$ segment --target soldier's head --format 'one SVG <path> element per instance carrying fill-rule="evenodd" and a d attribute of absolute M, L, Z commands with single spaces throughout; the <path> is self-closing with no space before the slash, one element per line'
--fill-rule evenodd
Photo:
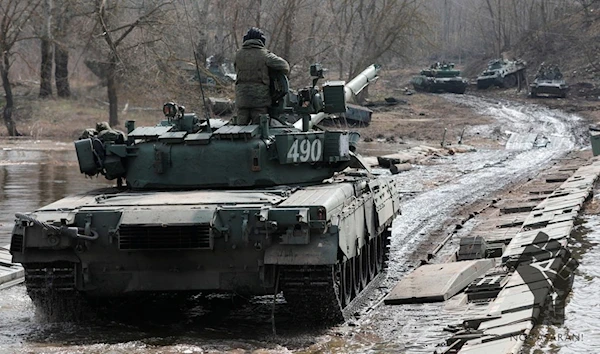
<path fill-rule="evenodd" d="M 251 27 L 244 36 L 243 39 L 244 42 L 251 39 L 258 39 L 264 44 L 262 45 L 266 45 L 266 39 L 262 30 L 256 27 Z"/>

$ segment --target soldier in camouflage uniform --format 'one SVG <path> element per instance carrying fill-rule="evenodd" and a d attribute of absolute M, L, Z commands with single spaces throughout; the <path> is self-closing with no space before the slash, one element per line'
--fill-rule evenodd
<path fill-rule="evenodd" d="M 265 38 L 263 33 L 259 28 L 252 27 L 243 38 L 243 43 L 242 47 L 236 54 L 234 63 L 236 70 L 237 76 L 235 88 L 236 97 L 237 119 L 236 124 L 245 125 L 251 123 L 258 124 L 260 115 L 268 113 L 268 107 L 272 104 L 271 100 L 270 85 L 270 71 L 279 72 L 285 74 L 289 74 L 289 65 L 286 60 L 272 53 L 265 48 Z"/>

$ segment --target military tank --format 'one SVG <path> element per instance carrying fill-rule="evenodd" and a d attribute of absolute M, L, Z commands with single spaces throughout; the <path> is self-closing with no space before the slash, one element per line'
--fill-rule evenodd
<path fill-rule="evenodd" d="M 488 66 L 477 78 L 477 89 L 486 89 L 490 87 L 495 86 L 502 88 L 507 88 L 516 87 L 520 81 L 524 81 L 524 74 L 526 67 L 526 62 L 517 59 L 512 61 L 501 59 L 495 59 L 488 62 Z"/>
<path fill-rule="evenodd" d="M 566 98 L 569 88 L 558 66 L 556 65 L 547 68 L 542 64 L 539 69 L 534 80 L 530 85 L 530 94 L 533 98 L 541 96 L 554 97 Z"/>
<path fill-rule="evenodd" d="M 412 78 L 411 81 L 415 90 L 423 92 L 441 93 L 445 92 L 463 94 L 468 86 L 468 82 L 460 77 L 460 71 L 454 68 L 454 63 L 438 63 L 433 64 L 428 68 L 420 71 L 420 75 Z"/>
<path fill-rule="evenodd" d="M 342 81 L 331 81 L 317 87 L 317 80 L 323 77 L 320 66 L 312 65 L 313 85 L 293 92 L 288 89 L 276 106 L 285 111 L 293 110 L 300 118 L 293 126 L 275 114 L 261 116 L 259 124 L 239 125 L 201 118 L 171 101 L 163 106 L 164 118 L 157 126 L 135 127 L 133 120 L 126 123 L 127 135 L 108 128 L 88 130 L 75 144 L 80 171 L 87 176 L 102 175 L 117 182 L 115 186 L 69 196 L 31 212 L 16 214 L 10 249 L 14 261 L 24 265 L 26 290 L 40 310 L 47 311 L 58 303 L 76 299 L 120 299 L 145 294 L 233 293 L 251 295 L 277 294 L 281 291 L 290 306 L 320 321 L 341 321 L 344 308 L 383 270 L 392 221 L 400 212 L 400 199 L 394 179 L 373 176 L 356 151 L 357 133 L 337 130 L 320 130 L 315 127 L 324 117 L 346 111 L 346 99 L 378 76 L 379 66 L 372 65 L 346 84 Z"/>

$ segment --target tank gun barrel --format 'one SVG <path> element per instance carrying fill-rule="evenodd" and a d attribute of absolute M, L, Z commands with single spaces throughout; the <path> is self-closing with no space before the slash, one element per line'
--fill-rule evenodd
<path fill-rule="evenodd" d="M 349 82 L 344 87 L 346 101 L 351 101 L 356 96 L 366 87 L 372 82 L 378 80 L 378 73 L 381 67 L 379 64 L 372 64 L 360 73 Z"/>
<path fill-rule="evenodd" d="M 356 76 L 349 82 L 344 85 L 344 97 L 346 102 L 354 100 L 355 96 L 359 94 L 362 90 L 370 84 L 378 79 L 378 74 L 381 67 L 379 64 L 372 64 Z M 309 124 L 309 129 L 320 122 L 327 117 L 328 113 L 320 112 L 315 114 L 311 114 Z M 302 129 L 302 119 L 293 124 L 297 129 Z"/>

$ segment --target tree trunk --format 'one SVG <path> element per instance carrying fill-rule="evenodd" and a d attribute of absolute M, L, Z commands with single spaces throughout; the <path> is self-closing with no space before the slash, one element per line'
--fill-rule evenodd
<path fill-rule="evenodd" d="M 43 31 L 41 37 L 41 57 L 40 80 L 40 89 L 39 96 L 43 98 L 45 97 L 52 96 L 52 60 L 53 56 L 52 49 L 52 34 L 51 30 L 52 18 L 52 0 L 45 0 L 43 5 L 44 19 Z"/>
<path fill-rule="evenodd" d="M 11 85 L 9 79 L 8 73 L 8 69 L 10 66 L 9 60 L 7 55 L 3 55 L 3 61 L 0 65 L 0 75 L 2 79 L 2 83 L 5 93 L 6 104 L 3 110 L 3 117 L 9 136 L 18 136 L 22 135 L 17 131 L 16 125 L 12 118 L 12 114 L 14 105 L 14 102 Z"/>
<path fill-rule="evenodd" d="M 41 58 L 40 81 L 40 87 L 39 96 L 43 98 L 45 97 L 52 96 L 52 45 L 50 40 L 46 37 L 41 39 Z"/>
<path fill-rule="evenodd" d="M 55 82 L 58 96 L 63 98 L 70 97 L 71 93 L 70 91 L 69 76 L 68 64 L 69 58 L 69 53 L 67 49 L 63 46 L 59 44 L 56 44 L 54 53 L 55 71 Z"/>
<path fill-rule="evenodd" d="M 117 94 L 116 71 L 116 61 L 117 59 L 113 57 L 108 67 L 107 78 L 107 90 L 109 105 L 109 124 L 112 128 L 119 124 L 118 115 L 118 99 Z"/>

